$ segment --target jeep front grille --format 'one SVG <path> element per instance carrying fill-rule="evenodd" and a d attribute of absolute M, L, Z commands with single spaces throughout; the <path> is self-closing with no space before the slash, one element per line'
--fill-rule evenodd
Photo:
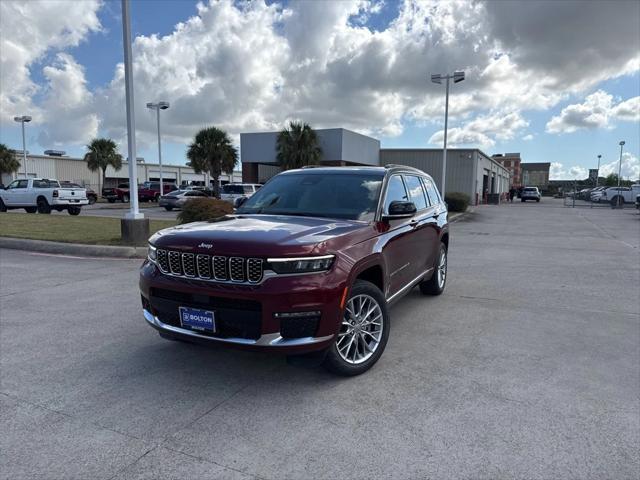
<path fill-rule="evenodd" d="M 262 259 L 237 257 L 213 256 L 202 254 L 184 253 L 161 249 L 157 249 L 157 264 L 161 271 L 176 276 L 180 276 L 225 282 L 242 283 L 258 283 L 263 279 L 264 263 Z"/>

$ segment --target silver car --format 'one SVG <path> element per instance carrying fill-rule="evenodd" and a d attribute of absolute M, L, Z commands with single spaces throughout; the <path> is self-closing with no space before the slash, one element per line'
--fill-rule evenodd
<path fill-rule="evenodd" d="M 541 196 L 541 195 L 537 187 L 526 187 L 522 190 L 521 197 L 521 202 L 524 202 L 528 200 L 535 200 L 536 202 L 540 202 Z"/>
<path fill-rule="evenodd" d="M 177 190 L 163 196 L 159 198 L 159 206 L 164 207 L 167 211 L 171 211 L 175 208 L 182 208 L 185 202 L 190 199 L 197 198 L 206 198 L 209 196 L 207 194 L 201 191 L 197 190 Z"/>

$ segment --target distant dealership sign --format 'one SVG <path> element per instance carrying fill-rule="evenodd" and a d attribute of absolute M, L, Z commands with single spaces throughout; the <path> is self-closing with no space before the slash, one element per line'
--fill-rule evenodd
<path fill-rule="evenodd" d="M 589 169 L 589 180 L 595 182 L 598 177 L 598 169 Z"/>

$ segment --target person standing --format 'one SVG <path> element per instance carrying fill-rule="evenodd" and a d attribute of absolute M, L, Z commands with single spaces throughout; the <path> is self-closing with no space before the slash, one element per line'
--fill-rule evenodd
<path fill-rule="evenodd" d="M 512 185 L 509 191 L 509 199 L 512 204 L 513 202 L 513 200 L 516 194 L 516 190 Z"/>

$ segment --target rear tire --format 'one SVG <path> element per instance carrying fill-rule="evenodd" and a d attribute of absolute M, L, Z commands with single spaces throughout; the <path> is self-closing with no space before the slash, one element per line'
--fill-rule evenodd
<path fill-rule="evenodd" d="M 110 198 L 108 200 L 109 203 L 115 203 L 116 199 Z"/>
<path fill-rule="evenodd" d="M 166 211 L 172 211 L 173 209 L 174 208 L 170 206 L 166 206 L 164 207 Z"/>
<path fill-rule="evenodd" d="M 68 207 L 68 209 L 67 210 L 69 215 L 76 216 L 80 214 L 81 212 L 81 207 L 77 207 L 73 206 L 74 207 Z"/>
<path fill-rule="evenodd" d="M 540 201 L 540 199 L 536 199 L 536 202 L 539 203 Z"/>
<path fill-rule="evenodd" d="M 526 200 L 523 198 L 521 198 L 521 202 L 524 203 Z"/>
<path fill-rule="evenodd" d="M 122 197 L 122 202 L 125 203 L 129 203 L 130 200 L 129 195 L 125 194 Z"/>
<path fill-rule="evenodd" d="M 93 196 L 89 196 L 91 197 L 88 197 L 88 201 L 89 205 L 92 205 L 96 203 L 97 199 L 97 198 Z"/>
<path fill-rule="evenodd" d="M 624 200 L 622 196 L 620 195 L 616 195 L 616 196 L 612 198 L 610 202 L 612 208 L 619 208 L 624 204 Z"/>
<path fill-rule="evenodd" d="M 43 214 L 50 214 L 51 212 L 51 206 L 50 206 L 45 198 L 42 197 L 37 200 L 37 209 L 38 213 Z"/>
<path fill-rule="evenodd" d="M 383 294 L 374 284 L 363 280 L 356 280 L 349 293 L 349 298 L 342 316 L 341 326 L 333 344 L 326 350 L 326 356 L 322 364 L 324 368 L 335 374 L 343 376 L 354 376 L 364 373 L 376 363 L 384 351 L 389 335 L 390 319 L 387 309 L 387 304 Z"/>
<path fill-rule="evenodd" d="M 448 253 L 447 246 L 443 243 L 441 243 L 434 271 L 430 279 L 419 284 L 420 292 L 426 295 L 440 295 L 445 291 L 447 275 Z"/>
<path fill-rule="evenodd" d="M 32 214 L 37 212 L 37 207 L 26 207 L 25 210 L 28 213 Z"/>

